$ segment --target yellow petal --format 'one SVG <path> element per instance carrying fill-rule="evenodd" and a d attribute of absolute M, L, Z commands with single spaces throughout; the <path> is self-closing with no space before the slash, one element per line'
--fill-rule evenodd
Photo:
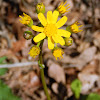
<path fill-rule="evenodd" d="M 53 49 L 54 48 L 54 44 L 51 38 L 49 36 L 48 38 L 48 47 L 49 49 Z"/>
<path fill-rule="evenodd" d="M 47 22 L 48 24 L 52 23 L 53 20 L 52 11 L 48 11 L 47 14 Z"/>
<path fill-rule="evenodd" d="M 55 10 L 53 13 L 53 23 L 54 25 L 57 21 L 59 14 L 59 12 Z"/>
<path fill-rule="evenodd" d="M 38 16 L 38 18 L 43 26 L 46 26 L 47 22 L 46 18 L 45 17 L 42 13 L 39 13 Z"/>
<path fill-rule="evenodd" d="M 68 31 L 62 29 L 58 29 L 57 32 L 60 36 L 69 37 L 70 37 L 71 33 Z"/>
<path fill-rule="evenodd" d="M 64 45 L 65 43 L 64 39 L 60 36 L 58 34 L 56 35 L 55 35 L 52 37 L 55 42 L 56 43 L 60 43 L 58 44 Z"/>
<path fill-rule="evenodd" d="M 59 28 L 65 24 L 67 20 L 67 18 L 68 17 L 64 16 L 56 23 L 57 28 Z"/>
<path fill-rule="evenodd" d="M 30 27 L 35 31 L 39 32 L 43 32 L 44 30 L 44 28 L 42 27 L 40 27 L 33 25 Z"/>
<path fill-rule="evenodd" d="M 46 36 L 44 33 L 40 33 L 32 39 L 36 42 L 38 42 L 44 39 Z"/>

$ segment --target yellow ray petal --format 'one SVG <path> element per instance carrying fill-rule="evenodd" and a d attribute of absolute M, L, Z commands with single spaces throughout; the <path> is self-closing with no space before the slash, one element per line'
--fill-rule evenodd
<path fill-rule="evenodd" d="M 53 20 L 52 11 L 48 11 L 47 14 L 47 22 L 48 24 L 52 23 Z"/>
<path fill-rule="evenodd" d="M 64 5 L 68 2 L 66 0 L 63 5 Z"/>
<path fill-rule="evenodd" d="M 54 48 L 54 44 L 51 38 L 49 36 L 48 38 L 48 47 L 49 49 L 53 49 Z"/>
<path fill-rule="evenodd" d="M 55 10 L 53 13 L 53 23 L 54 25 L 57 21 L 59 14 L 59 12 Z"/>
<path fill-rule="evenodd" d="M 32 39 L 36 42 L 38 42 L 44 39 L 46 36 L 44 33 L 40 33 Z"/>
<path fill-rule="evenodd" d="M 67 20 L 67 18 L 68 17 L 64 16 L 56 23 L 57 28 L 59 28 L 65 24 Z"/>
<path fill-rule="evenodd" d="M 58 34 L 56 35 L 55 35 L 52 37 L 55 42 L 56 43 L 60 43 L 58 44 L 64 45 L 65 43 L 64 39 L 60 36 Z"/>
<path fill-rule="evenodd" d="M 37 26 L 33 25 L 30 27 L 35 31 L 39 32 L 43 32 L 44 30 L 44 28 L 42 27 Z"/>
<path fill-rule="evenodd" d="M 69 37 L 70 37 L 71 33 L 68 31 L 62 29 L 58 29 L 57 32 L 60 36 Z"/>
<path fill-rule="evenodd" d="M 39 13 L 38 16 L 38 18 L 43 26 L 46 26 L 47 22 L 46 18 L 45 17 L 42 13 Z"/>

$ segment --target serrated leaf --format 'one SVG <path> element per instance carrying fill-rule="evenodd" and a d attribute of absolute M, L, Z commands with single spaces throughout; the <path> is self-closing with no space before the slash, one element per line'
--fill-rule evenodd
<path fill-rule="evenodd" d="M 75 80 L 71 83 L 71 88 L 74 94 L 76 99 L 79 99 L 82 86 L 82 85 L 80 81 L 80 80 L 77 79 Z"/>
<path fill-rule="evenodd" d="M 89 94 L 86 100 L 100 100 L 100 95 L 99 95 L 95 93 L 90 93 L 92 94 Z"/>
<path fill-rule="evenodd" d="M 3 83 L 4 82 L 0 80 L 0 100 L 21 100 L 21 99 L 13 94 L 11 90 L 7 85 Z"/>

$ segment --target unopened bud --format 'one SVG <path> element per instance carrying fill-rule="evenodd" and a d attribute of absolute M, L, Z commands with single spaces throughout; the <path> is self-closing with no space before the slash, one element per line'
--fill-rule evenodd
<path fill-rule="evenodd" d="M 67 46 L 71 46 L 73 42 L 73 40 L 70 36 L 69 38 L 65 38 L 65 45 Z"/>
<path fill-rule="evenodd" d="M 30 39 L 34 37 L 31 31 L 25 31 L 23 35 L 25 39 L 29 40 Z"/>
<path fill-rule="evenodd" d="M 76 22 L 74 23 L 73 24 L 68 26 L 67 28 L 66 26 L 66 30 L 72 33 L 77 33 L 82 31 L 83 30 L 78 29 L 84 25 L 78 25 L 81 23 L 77 22 Z"/>
<path fill-rule="evenodd" d="M 30 16 L 24 13 L 23 12 L 23 16 L 19 15 L 19 17 L 22 19 L 18 20 L 23 24 L 29 26 L 27 27 L 31 27 L 33 25 L 33 21 Z"/>
<path fill-rule="evenodd" d="M 43 3 L 38 3 L 36 6 L 36 10 L 37 14 L 41 13 L 45 13 L 45 7 Z"/>
<path fill-rule="evenodd" d="M 69 11 L 68 9 L 70 8 L 69 4 L 66 5 L 67 0 L 66 2 L 63 3 L 63 2 L 58 6 L 57 10 L 59 11 L 60 15 L 65 13 Z"/>

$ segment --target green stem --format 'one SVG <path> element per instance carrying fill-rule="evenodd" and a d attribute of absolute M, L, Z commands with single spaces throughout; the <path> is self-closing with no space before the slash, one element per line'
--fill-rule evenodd
<path fill-rule="evenodd" d="M 47 86 L 45 81 L 44 72 L 44 67 L 43 69 L 40 65 L 39 68 L 40 66 L 40 71 L 42 83 L 43 85 L 44 91 L 47 97 L 47 100 L 51 100 L 48 92 Z M 41 66 L 43 64 L 42 57 L 42 52 L 43 40 L 40 45 L 40 51 L 41 49 L 39 57 L 40 62 Z"/>
<path fill-rule="evenodd" d="M 38 42 L 37 46 L 39 47 L 41 43 L 41 42 L 42 41 Z"/>

